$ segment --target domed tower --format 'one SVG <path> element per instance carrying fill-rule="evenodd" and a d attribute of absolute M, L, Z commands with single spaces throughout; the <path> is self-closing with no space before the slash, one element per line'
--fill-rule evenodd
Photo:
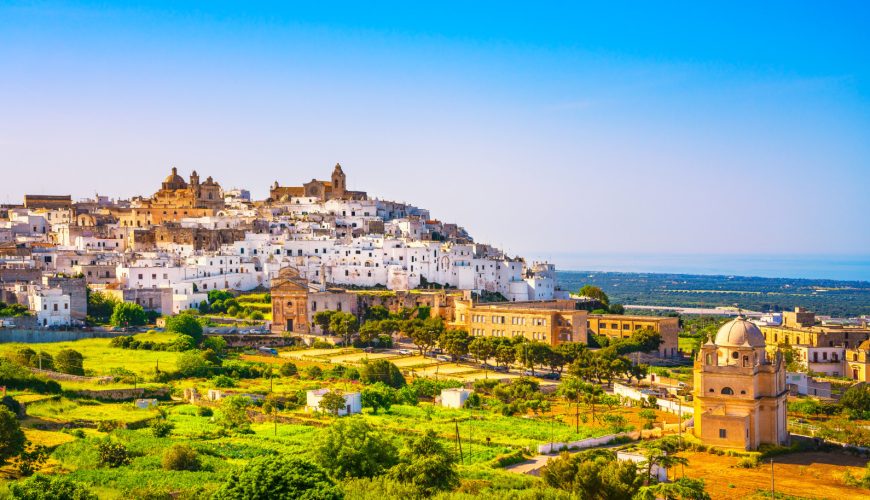
<path fill-rule="evenodd" d="M 342 169 L 341 165 L 337 163 L 332 174 L 331 180 L 332 184 L 332 198 L 343 198 L 346 192 L 346 177 Z"/>
<path fill-rule="evenodd" d="M 162 190 L 174 190 L 183 189 L 187 188 L 187 185 L 183 179 L 178 175 L 176 167 L 172 167 L 170 175 L 165 178 L 162 184 Z"/>
<path fill-rule="evenodd" d="M 786 372 L 781 353 L 777 351 L 773 359 L 769 359 L 763 334 L 757 326 L 743 317 L 739 317 L 722 326 L 717 333 L 714 340 L 703 345 L 695 362 L 694 371 L 694 435 L 709 445 L 754 450 L 762 444 L 786 444 L 789 439 L 786 416 Z"/>

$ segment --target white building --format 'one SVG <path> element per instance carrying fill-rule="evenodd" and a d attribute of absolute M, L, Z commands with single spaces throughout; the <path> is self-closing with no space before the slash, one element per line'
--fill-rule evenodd
<path fill-rule="evenodd" d="M 39 325 L 44 327 L 59 326 L 66 326 L 71 325 L 70 296 L 62 293 L 61 289 L 42 289 L 33 291 L 29 300 L 31 308 L 36 314 Z"/>
<path fill-rule="evenodd" d="M 458 409 L 463 408 L 466 401 L 473 391 L 469 389 L 459 388 L 449 388 L 447 389 L 442 389 L 441 394 L 441 405 L 444 407 Z"/>
<path fill-rule="evenodd" d="M 343 394 L 345 401 L 345 409 L 339 410 L 338 415 L 342 416 L 361 413 L 362 409 L 361 400 L 361 394 L 358 392 L 352 392 Z M 320 407 L 320 403 L 324 395 L 331 391 L 328 389 L 307 390 L 306 399 L 306 410 L 311 411 L 323 411 Z"/>

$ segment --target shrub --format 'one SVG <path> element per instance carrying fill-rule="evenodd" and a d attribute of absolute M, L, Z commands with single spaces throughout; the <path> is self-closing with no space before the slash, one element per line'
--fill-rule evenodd
<path fill-rule="evenodd" d="M 341 491 L 320 467 L 294 456 L 268 456 L 253 459 L 242 469 L 231 474 L 228 480 L 213 496 L 213 500 L 246 500 L 254 498 L 296 498 L 308 500 L 340 500 L 343 496 Z"/>
<path fill-rule="evenodd" d="M 291 362 L 287 362 L 282 365 L 280 369 L 280 374 L 283 376 L 292 376 L 297 375 L 298 371 L 297 366 Z"/>
<path fill-rule="evenodd" d="M 110 319 L 110 323 L 114 326 L 119 327 L 136 326 L 140 326 L 145 324 L 147 320 L 144 308 L 140 305 L 134 303 L 124 302 L 118 302 L 114 307 Z"/>
<path fill-rule="evenodd" d="M 249 318 L 252 320 L 256 321 L 260 321 L 264 320 L 264 314 L 259 311 L 254 311 L 249 314 Z"/>
<path fill-rule="evenodd" d="M 202 340 L 203 331 L 202 326 L 196 318 L 189 314 L 180 314 L 166 319 L 166 326 L 165 328 L 167 332 L 173 332 L 186 335 L 193 337 L 197 344 Z"/>
<path fill-rule="evenodd" d="M 237 384 L 235 379 L 226 375 L 217 375 L 211 379 L 211 383 L 218 388 L 231 388 L 236 387 Z"/>
<path fill-rule="evenodd" d="M 203 377 L 211 374 L 215 366 L 203 357 L 201 353 L 197 351 L 191 350 L 182 353 L 176 361 L 176 367 L 179 373 L 183 377 Z"/>
<path fill-rule="evenodd" d="M 127 449 L 123 444 L 109 441 L 98 443 L 99 461 L 101 466 L 112 468 L 116 468 L 130 463 L 130 458 Z"/>
<path fill-rule="evenodd" d="M 90 492 L 86 487 L 63 476 L 49 476 L 37 475 L 26 480 L 9 483 L 9 490 L 13 499 L 30 500 L 96 500 L 97 496 Z"/>
<path fill-rule="evenodd" d="M 319 379 L 324 375 L 322 370 L 319 366 L 313 365 L 305 368 L 305 374 L 307 378 L 312 379 Z"/>
<path fill-rule="evenodd" d="M 372 477 L 380 475 L 397 463 L 397 450 L 390 440 L 361 417 L 357 416 L 337 421 L 321 434 L 315 454 L 317 462 L 335 478 L 342 479 L 349 477 Z"/>
<path fill-rule="evenodd" d="M 181 444 L 175 444 L 165 451 L 162 458 L 162 466 L 164 470 L 185 471 L 196 471 L 200 469 L 201 465 L 198 455 L 191 447 Z"/>
<path fill-rule="evenodd" d="M 366 384 L 373 384 L 377 382 L 381 382 L 389 386 L 397 389 L 407 385 L 404 377 L 398 367 L 394 364 L 386 360 L 380 359 L 368 360 L 364 362 L 360 370 L 360 381 Z"/>
<path fill-rule="evenodd" d="M 167 349 L 173 351 L 178 352 L 182 352 L 191 350 L 195 349 L 197 344 L 195 339 L 188 335 L 183 334 L 179 334 L 170 342 L 166 345 Z"/>
<path fill-rule="evenodd" d="M 57 371 L 64 373 L 81 376 L 84 375 L 83 362 L 83 355 L 77 351 L 70 349 L 61 349 L 55 357 L 55 366 Z"/>
<path fill-rule="evenodd" d="M 25 436 L 15 415 L 4 406 L 0 405 L 0 465 L 3 465 L 8 459 L 13 457 L 24 451 L 26 440 Z"/>
<path fill-rule="evenodd" d="M 157 420 L 151 427 L 152 433 L 154 437 L 161 438 L 169 436 L 175 426 L 171 423 L 164 420 Z"/>
<path fill-rule="evenodd" d="M 320 340 L 317 340 L 312 343 L 311 347 L 315 349 L 331 349 L 336 347 L 332 344 L 328 342 Z"/>
<path fill-rule="evenodd" d="M 213 415 L 213 411 L 211 408 L 204 406 L 199 406 L 197 409 L 197 415 L 205 417 L 209 417 Z"/>

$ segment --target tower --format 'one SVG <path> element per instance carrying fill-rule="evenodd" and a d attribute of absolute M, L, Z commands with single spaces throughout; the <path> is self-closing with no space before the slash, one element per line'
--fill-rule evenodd
<path fill-rule="evenodd" d="M 332 198 L 340 198 L 344 197 L 346 190 L 346 177 L 341 166 L 338 162 L 335 166 L 331 179 L 332 183 Z"/>
<path fill-rule="evenodd" d="M 758 327 L 741 316 L 723 325 L 717 333 L 715 339 L 702 345 L 694 366 L 694 434 L 708 445 L 754 450 L 762 444 L 787 444 L 789 439 L 786 416 L 786 368 L 781 354 L 778 350 L 772 360 L 768 358 L 763 335 Z"/>

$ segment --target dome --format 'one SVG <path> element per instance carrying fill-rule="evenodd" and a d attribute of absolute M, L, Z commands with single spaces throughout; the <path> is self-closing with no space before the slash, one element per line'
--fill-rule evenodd
<path fill-rule="evenodd" d="M 182 188 L 186 187 L 186 183 L 177 173 L 177 168 L 173 167 L 171 174 L 166 177 L 163 182 L 164 189 L 169 189 Z"/>
<path fill-rule="evenodd" d="M 870 340 L 865 340 L 858 346 L 858 350 L 869 351 L 870 351 Z"/>
<path fill-rule="evenodd" d="M 717 333 L 714 342 L 718 346 L 722 346 L 739 347 L 748 345 L 752 347 L 764 347 L 766 343 L 763 335 L 759 328 L 753 323 L 742 317 L 739 317 L 721 326 Z"/>

